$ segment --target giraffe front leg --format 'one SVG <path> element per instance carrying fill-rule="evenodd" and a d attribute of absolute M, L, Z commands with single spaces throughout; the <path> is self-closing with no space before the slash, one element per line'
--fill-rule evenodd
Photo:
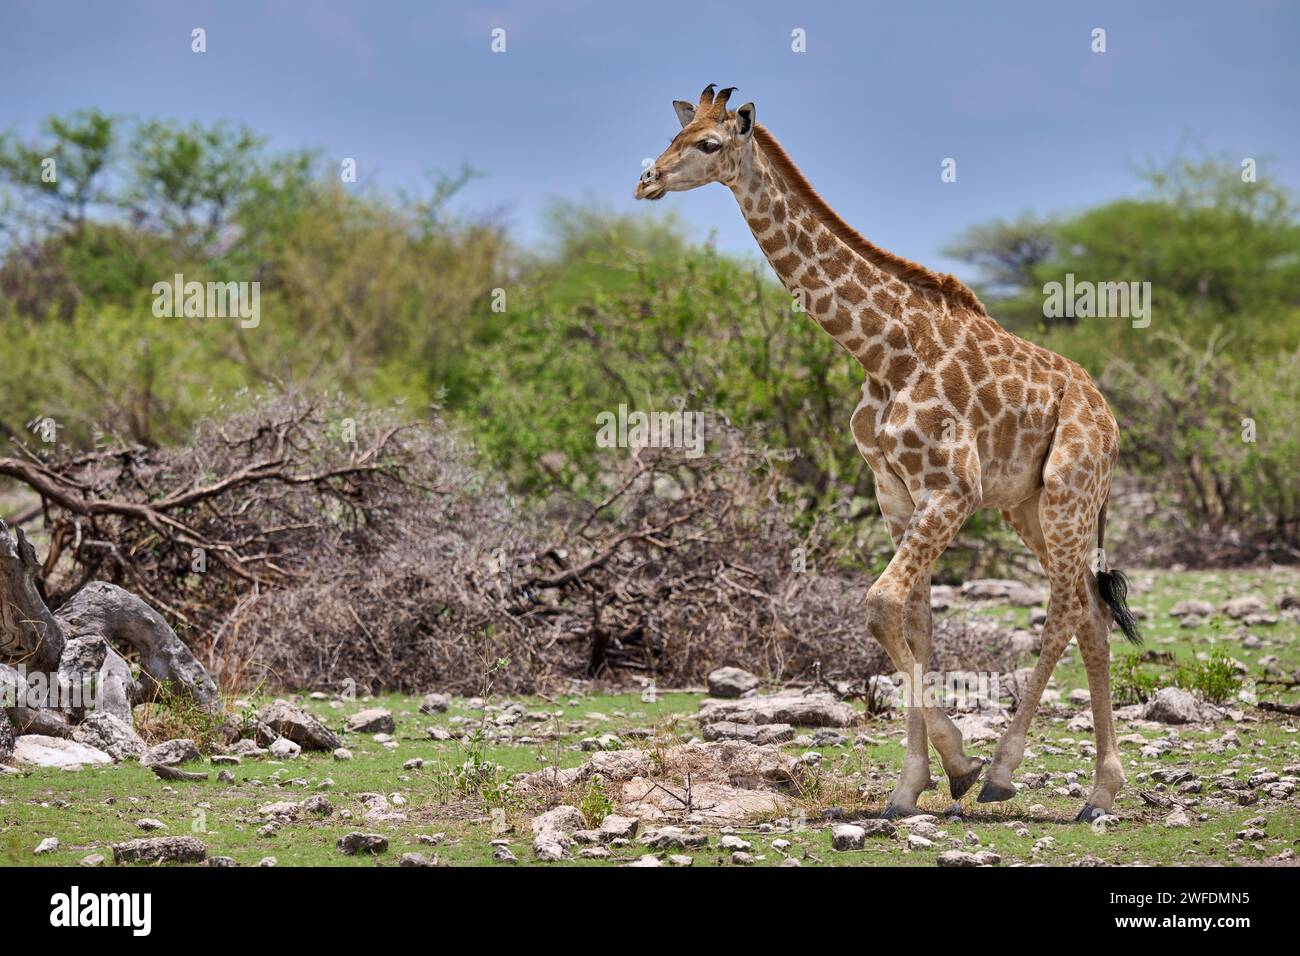
<path fill-rule="evenodd" d="M 910 727 L 914 712 L 919 712 L 924 730 L 940 757 L 944 769 L 958 794 L 970 787 L 982 766 L 982 760 L 965 755 L 961 735 L 946 714 L 925 696 L 923 658 L 928 666 L 929 644 L 928 628 L 907 630 L 905 624 L 907 605 L 920 581 L 927 576 L 931 563 L 940 555 L 975 506 L 976 496 L 938 491 L 916 506 L 894 557 L 868 593 L 867 608 L 868 630 L 885 650 L 904 679 Z M 920 758 L 910 761 L 916 769 L 904 768 L 907 786 L 928 785 L 928 762 L 922 779 Z M 909 758 L 913 755 L 911 743 L 918 735 L 909 735 Z"/>
<path fill-rule="evenodd" d="M 884 819 L 890 819 L 916 815 L 922 812 L 917 805 L 920 794 L 932 784 L 929 761 L 929 744 L 923 714 L 918 708 L 908 708 L 907 713 L 906 751 L 898 784 L 890 798 L 883 815 Z M 919 665 L 923 668 L 928 667 L 930 644 L 929 576 L 927 572 L 912 591 L 905 612 L 906 638 Z"/>
<path fill-rule="evenodd" d="M 906 716 L 906 751 L 899 780 L 883 812 L 885 820 L 916 815 L 922 812 L 917 804 L 920 794 L 931 785 L 928 739 L 923 715 L 917 708 L 908 708 Z M 873 469 L 876 484 L 877 500 L 895 547 L 900 547 L 915 507 L 905 484 L 879 462 Z M 930 636 L 930 599 L 929 576 L 928 571 L 913 589 L 907 605 L 905 625 L 907 638 L 917 659 L 928 667 Z M 861 446 L 869 463 L 879 453 L 863 438 Z M 855 435 L 866 436 L 860 419 L 855 412 Z"/>
<path fill-rule="evenodd" d="M 927 568 L 909 598 L 905 616 L 906 639 L 922 672 L 928 673 L 930 667 L 933 629 L 933 620 L 930 602 L 931 573 Z M 949 787 L 953 800 L 959 800 L 973 786 L 983 769 L 983 761 L 978 761 L 973 769 L 967 769 L 958 776 L 949 776 Z M 938 710 L 940 723 L 948 725 L 951 729 L 949 736 L 955 735 L 960 743 L 960 733 L 943 710 Z M 928 753 L 923 745 L 920 749 L 926 754 L 927 772 L 928 778 Z M 921 734 L 924 739 L 924 722 L 921 721 Z M 909 723 L 909 746 L 912 738 L 911 727 Z M 926 787 L 932 782 L 927 780 Z"/>
<path fill-rule="evenodd" d="M 924 718 L 919 708 L 909 708 L 907 715 L 907 748 L 899 781 L 882 815 L 885 820 L 917 815 L 922 812 L 917 805 L 918 797 L 931 783 L 927 737 Z"/>

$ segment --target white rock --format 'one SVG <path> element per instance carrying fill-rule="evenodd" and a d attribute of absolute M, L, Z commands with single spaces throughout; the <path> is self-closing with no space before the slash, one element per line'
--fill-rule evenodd
<path fill-rule="evenodd" d="M 608 814 L 602 821 L 598 829 L 599 836 L 602 841 L 618 838 L 632 839 L 636 835 L 639 823 L 638 818 L 622 816 L 614 814 Z"/>
<path fill-rule="evenodd" d="M 834 827 L 832 831 L 832 846 L 834 850 L 845 851 L 861 849 L 864 845 L 865 831 L 863 827 L 851 824 L 841 824 Z"/>
<path fill-rule="evenodd" d="M 760 683 L 759 678 L 743 669 L 734 667 L 725 667 L 716 669 L 708 674 L 707 680 L 709 693 L 712 697 L 733 699 L 741 697 L 756 690 Z"/>
<path fill-rule="evenodd" d="M 702 723 L 712 723 L 723 720 L 739 723 L 774 724 L 787 724 L 799 727 L 850 727 L 858 723 L 862 717 L 853 707 L 824 692 L 802 693 L 797 690 L 759 697 L 749 697 L 739 700 L 707 699 L 700 704 L 699 717 Z"/>
<path fill-rule="evenodd" d="M 1162 687 L 1157 692 L 1156 696 L 1147 703 L 1143 715 L 1145 719 L 1171 724 L 1179 724 L 1215 721 L 1220 714 L 1215 708 L 1200 701 L 1190 692 L 1181 688 L 1171 687 Z"/>
<path fill-rule="evenodd" d="M 382 708 L 372 708 L 360 711 L 352 715 L 347 722 L 348 731 L 354 733 L 394 733 L 395 725 L 391 712 Z"/>
<path fill-rule="evenodd" d="M 1254 595 L 1248 595 L 1229 600 L 1223 606 L 1222 610 L 1228 616 L 1235 619 L 1242 619 L 1252 615 L 1267 615 L 1270 610 L 1262 598 Z"/>
<path fill-rule="evenodd" d="M 285 737 L 280 737 L 270 745 L 269 751 L 272 755 L 280 759 L 292 759 L 298 757 L 301 752 L 301 746 Z"/>
<path fill-rule="evenodd" d="M 111 764 L 114 760 L 109 754 L 88 745 L 65 739 L 40 735 L 24 735 L 16 738 L 13 757 L 14 762 L 40 767 L 64 769 L 79 769 L 84 765 L 98 765 Z"/>
<path fill-rule="evenodd" d="M 531 828 L 534 834 L 533 847 L 535 858 L 546 861 L 558 861 L 565 858 L 572 843 L 572 833 L 582 828 L 583 822 L 580 812 L 574 807 L 565 805 L 558 807 L 535 818 L 531 823 Z"/>
<path fill-rule="evenodd" d="M 1019 581 L 1002 579 L 979 579 L 966 582 L 961 587 L 962 597 L 968 600 L 977 600 L 1005 602 L 1018 606 L 1032 607 L 1044 603 L 1044 595 L 1039 591 Z"/>
<path fill-rule="evenodd" d="M 145 752 L 145 745 L 133 728 L 117 717 L 107 712 L 92 712 L 87 714 L 82 722 L 73 729 L 71 737 L 74 741 L 104 752 L 118 760 L 137 759 Z"/>
<path fill-rule="evenodd" d="M 449 699 L 446 694 L 434 693 L 429 693 L 423 698 L 419 709 L 420 713 L 429 714 L 446 712 L 449 708 Z"/>

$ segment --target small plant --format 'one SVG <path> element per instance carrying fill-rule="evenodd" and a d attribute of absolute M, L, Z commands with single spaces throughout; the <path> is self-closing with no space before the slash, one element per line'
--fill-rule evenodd
<path fill-rule="evenodd" d="M 476 731 L 468 736 L 468 747 L 457 756 L 445 762 L 440 760 L 434 768 L 430 778 L 433 798 L 444 805 L 467 800 L 482 800 L 487 807 L 503 806 L 509 794 L 508 788 L 503 779 L 503 772 L 500 766 L 486 757 L 482 740 Z"/>
<path fill-rule="evenodd" d="M 1143 703 L 1154 697 L 1159 688 L 1168 684 L 1160 675 L 1142 669 L 1147 662 L 1141 654 L 1126 654 L 1114 664 L 1113 679 L 1113 696 L 1116 703 L 1127 704 Z"/>
<path fill-rule="evenodd" d="M 481 689 L 482 709 L 478 725 L 469 732 L 465 739 L 466 747 L 463 760 L 445 772 L 446 785 L 443 789 L 456 797 L 479 797 L 489 806 L 503 806 L 509 795 L 501 766 L 487 758 L 486 748 L 489 743 L 487 709 L 492 698 L 493 675 L 509 667 L 509 659 L 491 655 L 490 643 L 483 652 Z M 489 643 L 492 635 L 488 632 Z"/>
<path fill-rule="evenodd" d="M 496 765 L 485 756 L 485 739 L 480 728 L 475 728 L 467 737 L 467 748 L 464 759 L 454 770 L 459 791 L 466 795 L 478 793 L 490 788 L 489 784 L 493 783 Z"/>
<path fill-rule="evenodd" d="M 162 682 L 154 700 L 142 705 L 136 716 L 136 730 L 147 743 L 154 743 L 183 737 L 193 739 L 201 752 L 210 752 L 222 744 L 222 729 L 226 720 L 223 712 L 208 712 L 199 707 L 189 694 L 176 691 L 170 682 Z"/>
<path fill-rule="evenodd" d="M 597 775 L 592 779 L 587 792 L 579 806 L 579 810 L 584 820 L 589 827 L 596 828 L 614 809 L 613 803 L 605 792 L 601 778 Z"/>
<path fill-rule="evenodd" d="M 263 677 L 244 697 L 242 707 L 235 707 L 234 702 L 227 702 L 226 710 L 235 710 L 240 730 L 241 737 L 251 737 L 259 720 L 259 714 L 257 702 L 264 694 L 266 689 L 266 682 Z"/>
<path fill-rule="evenodd" d="M 1174 677 L 1177 686 L 1196 692 L 1207 702 L 1219 704 L 1234 698 L 1240 690 L 1243 680 L 1235 660 L 1221 650 L 1215 650 L 1207 661 L 1196 661 L 1192 664 L 1179 666 Z"/>

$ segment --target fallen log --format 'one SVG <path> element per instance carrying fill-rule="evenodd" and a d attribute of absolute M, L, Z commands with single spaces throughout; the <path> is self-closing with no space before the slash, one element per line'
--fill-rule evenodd
<path fill-rule="evenodd" d="M 1261 701 L 1256 706 L 1260 709 L 1295 716 L 1300 716 L 1300 704 L 1292 704 Z"/>
<path fill-rule="evenodd" d="M 20 528 L 12 529 L 0 518 L 0 705 L 18 734 L 35 733 L 66 737 L 89 711 L 106 711 L 132 727 L 132 706 L 155 698 L 164 686 L 193 700 L 200 709 L 213 713 L 221 709 L 218 689 L 196 658 L 159 613 L 135 595 L 113 584 L 89 582 L 56 612 L 49 611 L 37 585 L 40 566 L 33 547 Z M 118 647 L 129 647 L 137 656 L 141 674 L 138 681 Z"/>
<path fill-rule="evenodd" d="M 169 683 L 173 692 L 182 691 L 205 710 L 211 711 L 219 706 L 219 690 L 203 667 L 160 614 L 137 596 L 115 585 L 102 582 L 90 582 L 70 599 L 55 615 L 68 634 L 97 635 L 110 644 L 116 642 L 130 646 L 137 653 L 141 669 L 140 699 L 151 699 L 156 696 L 162 683 Z"/>
<path fill-rule="evenodd" d="M 179 769 L 161 764 L 148 764 L 149 768 L 161 779 L 173 781 L 203 781 L 209 779 L 209 774 L 205 773 L 184 771 Z"/>
<path fill-rule="evenodd" d="M 34 550 L 19 527 L 14 534 L 0 518 L 0 658 L 23 661 L 28 668 L 46 671 L 56 669 L 63 649 L 64 640 L 62 629 L 45 604 L 35 584 L 39 567 Z"/>

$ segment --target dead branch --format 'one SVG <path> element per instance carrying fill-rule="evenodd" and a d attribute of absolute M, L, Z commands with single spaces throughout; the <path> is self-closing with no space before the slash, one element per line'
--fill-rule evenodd
<path fill-rule="evenodd" d="M 1259 709 L 1294 716 L 1300 716 L 1300 704 L 1293 704 L 1277 702 L 1262 701 L 1255 704 Z"/>

